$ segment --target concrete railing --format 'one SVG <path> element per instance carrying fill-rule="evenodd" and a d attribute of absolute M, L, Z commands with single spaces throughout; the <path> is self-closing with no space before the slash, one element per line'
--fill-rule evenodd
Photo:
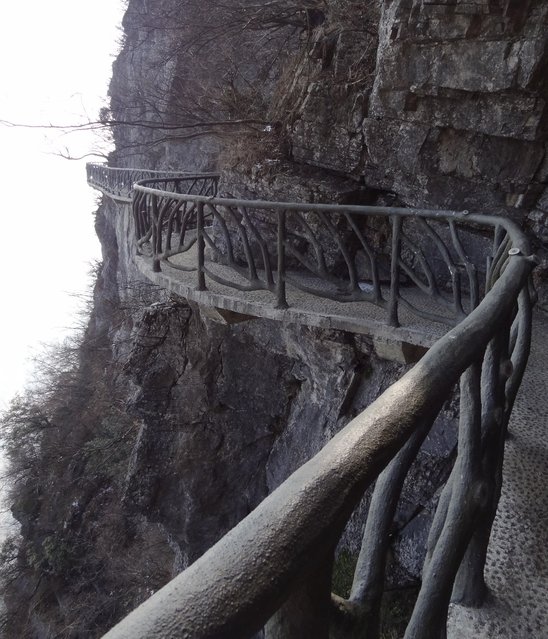
<path fill-rule="evenodd" d="M 361 291 L 372 295 L 371 301 L 387 304 L 389 322 L 397 322 L 402 286 L 415 286 L 427 300 L 442 300 L 451 313 L 440 317 L 437 308 L 418 308 L 437 320 L 455 324 L 413 368 L 348 425 L 203 556 L 106 634 L 109 639 L 249 637 L 266 624 L 267 638 L 378 637 L 380 609 L 391 525 L 405 476 L 443 404 L 460 384 L 459 448 L 453 470 L 440 497 L 429 536 L 421 587 L 404 638 L 443 638 L 450 599 L 479 606 L 485 595 L 483 572 L 489 536 L 500 493 L 505 435 L 512 408 L 525 368 L 530 347 L 532 300 L 528 278 L 536 261 L 522 232 L 508 220 L 464 213 L 247 201 L 167 191 L 148 180 L 134 187 L 133 203 L 138 245 L 143 252 L 146 245 L 157 268 L 177 254 L 195 249 L 197 286 L 204 286 L 211 275 L 205 248 L 222 261 L 221 238 L 224 242 L 224 266 L 241 278 L 231 284 L 267 283 L 278 305 L 283 303 L 283 285 L 297 265 L 314 272 L 311 285 L 317 287 L 317 278 L 333 283 L 343 297 Z M 335 547 L 349 517 L 371 483 L 376 481 L 349 600 L 331 595 L 331 573 Z M 359 249 L 369 256 L 369 290 L 354 279 Z M 466 243 L 486 248 L 484 233 L 491 230 L 490 249 L 481 272 Z M 331 237 L 340 249 L 348 278 L 341 277 L 341 267 L 320 241 Z M 372 228 L 392 231 L 373 247 L 366 219 L 377 220 Z M 271 245 L 259 222 L 276 231 L 277 260 L 270 257 Z M 388 255 L 386 283 L 380 269 L 383 242 Z M 323 236 L 314 224 L 314 215 L 322 222 Z M 295 225 L 287 220 L 293 215 L 302 217 Z M 345 222 L 353 233 L 343 236 Z M 442 256 L 436 263 L 429 250 Z M 289 270 L 284 261 L 296 260 Z"/>
<path fill-rule="evenodd" d="M 184 175 L 181 172 L 130 168 L 119 168 L 109 167 L 103 164 L 89 163 L 86 165 L 87 175 L 87 180 L 90 185 L 106 194 L 113 199 L 123 202 L 132 202 L 133 187 L 137 182 L 148 179 L 175 178 L 180 178 Z M 216 178 L 216 174 L 210 174 L 211 178 Z"/>

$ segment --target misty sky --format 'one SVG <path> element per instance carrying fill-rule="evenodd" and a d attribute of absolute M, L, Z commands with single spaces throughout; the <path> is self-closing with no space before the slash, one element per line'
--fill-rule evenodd
<path fill-rule="evenodd" d="M 68 151 L 74 156 L 86 153 L 98 145 L 92 133 L 77 132 L 68 136 L 52 130 L 10 128 L 0 125 L 0 156 L 2 241 L 0 251 L 0 288 L 2 296 L 0 319 L 0 409 L 5 407 L 15 392 L 21 389 L 29 371 L 29 358 L 38 351 L 40 343 L 59 340 L 76 321 L 75 315 L 80 303 L 76 295 L 87 289 L 89 263 L 100 257 L 100 247 L 93 228 L 93 215 L 98 197 L 85 183 L 85 161 L 64 160 L 56 154 Z M 95 119 L 100 108 L 105 103 L 112 62 L 120 36 L 119 25 L 124 8 L 122 0 L 49 0 L 19 0 L 2 5 L 2 36 L 0 40 L 0 120 L 33 124 L 63 124 Z"/>

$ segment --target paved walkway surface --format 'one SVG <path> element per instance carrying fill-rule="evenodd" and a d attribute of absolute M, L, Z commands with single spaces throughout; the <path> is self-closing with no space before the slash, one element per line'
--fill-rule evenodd
<path fill-rule="evenodd" d="M 276 308 L 276 295 L 268 290 L 242 291 L 222 284 L 206 276 L 207 291 L 196 291 L 197 275 L 194 267 L 197 262 L 194 248 L 170 259 L 174 267 L 163 261 L 161 265 L 162 272 L 153 273 L 151 259 L 140 255 L 135 258 L 138 268 L 150 281 L 179 295 L 208 307 L 214 307 L 242 314 L 271 319 L 278 321 L 365 334 L 377 339 L 425 347 L 429 347 L 449 329 L 449 325 L 426 320 L 415 315 L 401 302 L 399 313 L 401 328 L 390 327 L 387 322 L 388 310 L 367 302 L 342 302 L 303 291 L 288 283 L 287 290 L 288 309 L 282 310 Z M 401 297 L 422 310 L 432 312 L 440 312 L 435 301 L 414 287 L 401 286 L 400 291 Z M 243 285 L 248 283 L 230 268 L 217 263 L 207 262 L 207 267 L 217 276 Z M 322 281 L 316 278 L 306 278 L 301 274 L 288 273 L 288 280 L 298 280 L 302 284 L 321 291 Z M 387 286 L 383 286 L 383 297 L 388 300 L 389 292 Z M 369 283 L 363 282 L 361 286 L 368 287 Z M 193 270 L 177 270 L 183 268 Z"/>
<path fill-rule="evenodd" d="M 514 409 L 510 426 L 510 436 L 506 444 L 502 494 L 491 538 L 486 569 L 486 578 L 491 595 L 486 605 L 479 609 L 469 609 L 458 606 L 452 607 L 448 627 L 448 639 L 548 639 L 548 321 L 543 317 L 537 316 L 534 321 L 532 350 L 527 370 Z"/>

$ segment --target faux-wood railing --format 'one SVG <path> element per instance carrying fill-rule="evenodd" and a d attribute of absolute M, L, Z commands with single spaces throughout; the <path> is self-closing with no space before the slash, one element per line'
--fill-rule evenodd
<path fill-rule="evenodd" d="M 309 293 L 343 301 L 366 300 L 386 309 L 389 324 L 398 325 L 400 308 L 427 320 L 454 326 L 414 366 L 197 561 L 104 635 L 110 639 L 249 637 L 265 625 L 268 639 L 377 637 L 390 527 L 406 474 L 442 406 L 460 384 L 460 408 L 457 459 L 442 492 L 430 532 L 421 588 L 405 634 L 405 639 L 443 639 L 450 600 L 480 606 L 486 593 L 483 573 L 489 536 L 501 490 L 504 443 L 511 412 L 525 368 L 530 347 L 532 302 L 528 276 L 536 263 L 524 234 L 507 219 L 456 212 L 250 201 L 216 197 L 216 177 L 207 176 L 149 178 L 133 186 L 132 199 L 137 251 L 150 255 L 156 270 L 190 250 L 190 263 L 173 265 L 196 271 L 196 287 L 205 288 L 208 278 L 240 290 L 269 290 L 279 308 L 287 304 L 286 285 L 297 286 Z M 331 594 L 331 574 L 336 544 L 349 518 L 366 490 L 375 483 L 351 594 L 347 601 Z M 478 248 L 487 247 L 485 235 L 490 233 L 489 250 L 479 265 Z M 109 195 L 109 187 L 89 182 Z M 186 186 L 195 192 L 180 193 Z"/>

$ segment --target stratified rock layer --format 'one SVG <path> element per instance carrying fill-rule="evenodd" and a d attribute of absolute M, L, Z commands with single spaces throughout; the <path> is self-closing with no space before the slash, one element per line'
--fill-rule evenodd
<path fill-rule="evenodd" d="M 205 3 L 194 0 L 129 1 L 124 23 L 125 43 L 115 66 L 110 90 L 116 149 L 111 162 L 120 166 L 203 170 L 224 168 L 221 185 L 224 194 L 278 199 L 453 208 L 508 215 L 529 228 L 536 247 L 543 252 L 548 236 L 547 140 L 548 58 L 547 3 L 541 0 L 377 0 L 363 4 L 345 0 L 325 0 L 280 27 L 233 21 L 240 0 Z M 105 255 L 86 343 L 100 346 L 81 355 L 98 380 L 106 380 L 127 417 L 112 441 L 101 446 L 118 451 L 114 482 L 107 486 L 103 470 L 88 478 L 72 459 L 43 475 L 49 498 L 43 499 L 41 487 L 13 506 L 24 528 L 19 557 L 27 572 L 13 586 L 7 601 L 20 625 L 10 637 L 96 637 L 171 577 L 199 556 L 401 374 L 402 366 L 378 359 L 366 337 L 258 320 L 223 326 L 212 321 L 204 310 L 154 287 L 134 267 L 130 212 L 105 201 L 98 212 L 97 227 Z M 455 448 L 455 403 L 448 403 L 411 472 L 395 522 L 390 584 L 409 585 L 419 578 L 426 534 L 439 487 L 446 477 Z M 82 539 L 86 541 L 92 585 L 71 564 L 58 573 L 43 571 L 35 553 L 58 549 L 52 540 L 62 540 L 64 553 Z M 358 552 L 367 497 L 344 533 L 342 545 L 352 553 Z M 536 276 L 543 302 L 547 295 L 543 267 Z M 92 433 L 75 444 L 89 450 Z M 225 123 L 236 118 L 245 122 L 237 127 Z"/>

